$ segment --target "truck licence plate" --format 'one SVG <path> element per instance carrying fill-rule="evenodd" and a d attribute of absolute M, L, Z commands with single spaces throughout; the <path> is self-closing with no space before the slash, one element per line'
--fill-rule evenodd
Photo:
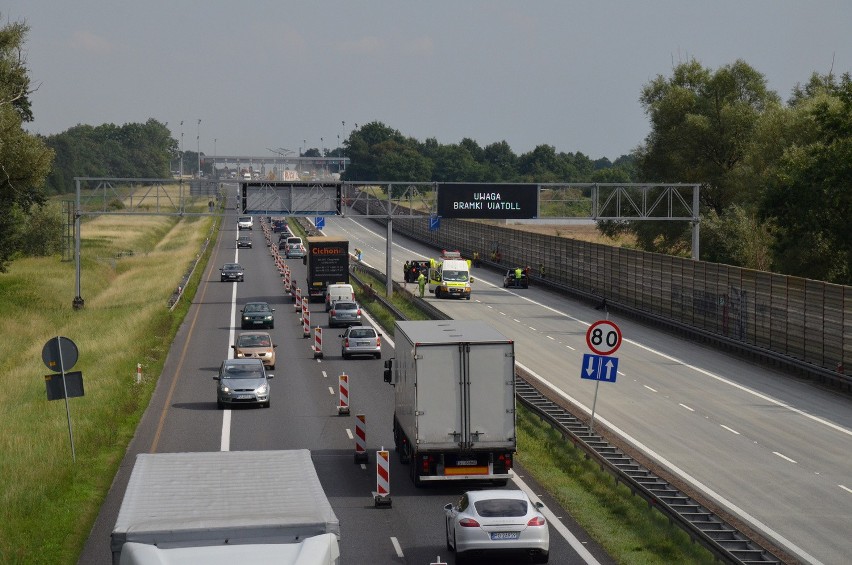
<path fill-rule="evenodd" d="M 512 532 L 491 532 L 490 536 L 492 540 L 515 540 L 519 538 L 519 532 L 514 531 Z"/>

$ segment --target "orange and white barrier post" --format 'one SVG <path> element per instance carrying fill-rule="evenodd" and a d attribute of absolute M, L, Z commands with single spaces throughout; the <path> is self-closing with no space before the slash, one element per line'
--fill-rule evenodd
<path fill-rule="evenodd" d="M 339 376 L 339 392 L 338 415 L 350 415 L 349 398 L 349 379 L 347 374 L 343 373 Z"/>
<path fill-rule="evenodd" d="M 312 347 L 314 358 L 323 358 L 322 345 L 322 329 L 319 325 L 314 330 L 314 344 Z"/>
<path fill-rule="evenodd" d="M 301 313 L 302 304 L 301 297 L 301 290 L 297 287 L 295 291 L 295 298 L 294 307 L 297 313 Z"/>
<path fill-rule="evenodd" d="M 384 506 L 390 507 L 392 504 L 389 487 L 389 452 L 383 448 L 376 452 L 376 461 L 377 477 L 376 490 L 374 498 L 375 507 Z"/>
<path fill-rule="evenodd" d="M 308 307 L 308 300 L 306 296 L 303 300 L 303 310 L 302 314 L 303 330 L 303 338 L 310 338 L 310 311 Z"/>
<path fill-rule="evenodd" d="M 285 270 L 283 282 L 284 282 L 284 289 L 286 293 L 290 294 L 290 276 L 289 271 Z"/>
<path fill-rule="evenodd" d="M 368 461 L 368 454 L 366 450 L 366 420 L 364 414 L 357 414 L 355 424 L 355 450 L 354 459 L 356 463 Z"/>

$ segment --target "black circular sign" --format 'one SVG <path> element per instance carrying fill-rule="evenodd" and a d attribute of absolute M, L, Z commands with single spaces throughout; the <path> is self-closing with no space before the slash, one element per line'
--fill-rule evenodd
<path fill-rule="evenodd" d="M 68 338 L 58 336 L 45 343 L 42 352 L 42 359 L 49 370 L 63 372 L 69 371 L 76 363 L 78 359 L 78 349 L 75 343 Z"/>

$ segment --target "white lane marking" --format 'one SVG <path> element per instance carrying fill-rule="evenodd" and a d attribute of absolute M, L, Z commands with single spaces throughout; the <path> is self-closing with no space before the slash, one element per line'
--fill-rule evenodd
<path fill-rule="evenodd" d="M 327 378 L 328 376 L 326 371 L 324 370 L 321 371 L 323 378 Z"/>
<path fill-rule="evenodd" d="M 235 343 L 235 338 L 237 318 L 237 288 L 238 283 L 236 281 L 232 283 L 232 293 L 230 319 L 231 321 L 228 336 L 228 345 Z M 231 417 L 231 409 L 224 409 L 223 414 L 222 428 L 220 439 L 220 451 L 229 451 L 230 447 Z M 227 348 L 226 359 L 233 359 L 233 349 L 229 346 Z M 234 262 L 238 263 L 239 248 L 235 252 L 235 257 Z"/>
<path fill-rule="evenodd" d="M 740 433 L 733 429 L 725 425 L 721 424 L 720 425 L 721 427 L 732 433 L 737 435 L 741 435 Z"/>
<path fill-rule="evenodd" d="M 657 390 L 647 385 L 643 385 L 645 388 L 653 392 L 658 392 Z"/>
<path fill-rule="evenodd" d="M 362 463 L 360 463 L 360 466 L 362 470 L 366 470 L 366 464 Z"/>
<path fill-rule="evenodd" d="M 349 439 L 352 440 L 354 439 L 353 433 L 352 433 L 351 429 L 347 428 L 346 431 L 346 433 Z"/>
<path fill-rule="evenodd" d="M 521 323 L 520 320 L 516 319 L 513 318 L 513 320 L 514 322 Z"/>
<path fill-rule="evenodd" d="M 608 426 L 617 434 L 650 457 L 656 460 L 665 467 L 685 480 L 715 501 L 757 528 L 777 540 L 806 562 L 817 564 L 821 562 L 797 545 L 726 499 L 650 448 L 604 417 L 597 415 L 596 416 L 602 424 Z M 573 403 L 585 412 L 591 415 L 591 409 L 575 398 L 569 395 L 521 363 L 515 362 L 521 369 L 533 375 L 556 394 Z"/>
<path fill-rule="evenodd" d="M 776 451 L 771 452 L 779 457 L 788 461 L 792 463 L 796 463 L 798 462 Z"/>
<path fill-rule="evenodd" d="M 840 488 L 850 493 L 852 493 L 852 489 L 849 488 L 844 485 L 838 485 Z"/>
<path fill-rule="evenodd" d="M 685 405 L 686 404 L 679 403 L 679 407 L 680 406 L 692 412 L 695 412 L 695 410 L 689 406 Z"/>
<path fill-rule="evenodd" d="M 549 335 L 546 336 L 546 337 L 551 340 L 555 340 L 555 338 Z"/>
<path fill-rule="evenodd" d="M 230 443 L 231 414 L 231 409 L 224 409 L 223 412 L 223 421 L 221 438 L 220 447 L 220 451 L 224 452 L 229 451 Z"/>
<path fill-rule="evenodd" d="M 396 553 L 399 558 L 404 558 L 404 555 L 401 547 L 396 537 L 390 537 L 391 542 L 395 549 Z"/>
<path fill-rule="evenodd" d="M 623 339 L 623 343 L 628 343 L 669 361 L 679 363 L 686 367 L 747 393 L 786 409 L 852 437 L 852 429 L 846 429 L 839 425 L 796 408 L 758 392 L 701 368 L 690 364 L 678 358 L 671 356 L 629 339 Z M 555 308 L 545 305 L 522 294 L 510 293 L 530 303 L 585 326 L 590 326 L 590 323 L 565 313 Z M 366 231 L 376 237 L 386 238 L 386 234 L 382 235 L 357 222 L 352 218 L 347 217 L 346 219 L 356 224 L 358 228 Z M 393 246 L 412 254 L 418 255 L 420 254 L 394 242 Z M 498 285 L 493 284 L 480 278 L 477 282 L 499 289 L 503 289 Z"/>
<path fill-rule="evenodd" d="M 330 394 L 334 395 L 335 393 L 334 389 L 330 386 L 328 388 Z"/>
<path fill-rule="evenodd" d="M 600 565 L 599 563 L 585 547 L 546 505 L 539 510 L 547 519 L 552 527 L 562 535 L 562 536 L 584 561 L 586 563 L 590 565 Z M 533 502 L 540 502 L 540 500 L 526 483 L 514 472 L 512 481 L 531 498 Z"/>
<path fill-rule="evenodd" d="M 537 331 L 536 328 L 532 327 L 533 326 L 528 326 L 529 329 L 533 331 Z"/>

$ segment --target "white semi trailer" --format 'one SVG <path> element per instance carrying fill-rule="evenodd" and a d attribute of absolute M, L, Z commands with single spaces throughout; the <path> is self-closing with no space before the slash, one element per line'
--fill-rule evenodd
<path fill-rule="evenodd" d="M 247 451 L 141 454 L 137 457 L 111 538 L 112 561 L 114 565 L 233 565 L 238 563 L 304 565 L 337 565 L 339 561 L 339 522 L 323 490 L 308 450 L 282 450 L 278 451 Z"/>
<path fill-rule="evenodd" d="M 402 461 L 409 462 L 412 481 L 419 486 L 423 481 L 486 480 L 503 485 L 510 478 L 513 458 L 516 448 L 514 363 L 514 342 L 482 321 L 437 320 L 433 321 L 397 321 L 395 333 L 395 358 L 386 362 L 384 379 L 395 387 L 393 429 L 396 448 Z"/>

